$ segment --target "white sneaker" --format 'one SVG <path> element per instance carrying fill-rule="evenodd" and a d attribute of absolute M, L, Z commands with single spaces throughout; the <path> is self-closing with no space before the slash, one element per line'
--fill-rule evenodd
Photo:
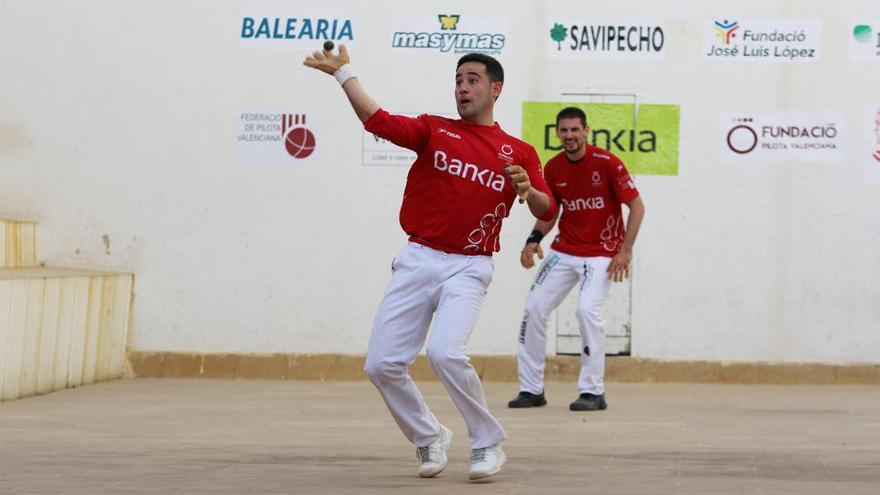
<path fill-rule="evenodd" d="M 447 466 L 448 461 L 446 453 L 450 446 L 452 441 L 452 431 L 440 424 L 441 429 L 439 437 L 435 441 L 428 445 L 423 447 L 417 447 L 417 457 L 420 461 L 419 476 L 425 478 L 434 477 L 443 471 Z"/>
<path fill-rule="evenodd" d="M 468 477 L 471 480 L 476 480 L 492 476 L 500 472 L 502 466 L 506 461 L 506 457 L 499 443 L 490 447 L 476 449 L 472 449 L 471 454 L 471 462 Z"/>

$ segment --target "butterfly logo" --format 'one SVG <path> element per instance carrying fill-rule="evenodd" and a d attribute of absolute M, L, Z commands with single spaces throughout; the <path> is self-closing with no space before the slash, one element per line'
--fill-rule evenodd
<path fill-rule="evenodd" d="M 446 15 L 440 14 L 438 16 L 441 26 L 441 30 L 456 30 L 460 17 L 460 15 Z"/>

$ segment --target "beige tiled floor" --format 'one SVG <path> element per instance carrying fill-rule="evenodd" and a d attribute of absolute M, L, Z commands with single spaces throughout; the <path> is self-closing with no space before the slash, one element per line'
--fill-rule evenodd
<path fill-rule="evenodd" d="M 463 423 L 438 382 L 419 384 L 438 417 L 455 431 L 449 468 L 437 479 L 418 479 L 414 450 L 396 429 L 375 390 L 368 382 L 310 382 L 135 379 L 113 382 L 0 404 L 0 494 L 199 493 L 383 494 L 388 493 L 496 494 L 615 493 L 648 494 L 773 494 L 777 493 L 880 494 L 880 387 L 856 387 L 609 384 L 609 410 L 598 413 L 572 413 L 566 407 L 576 394 L 573 383 L 548 383 L 549 407 L 511 411 L 503 406 L 517 392 L 515 383 L 487 383 L 489 402 L 510 434 L 505 446 L 509 459 L 504 471 L 493 483 L 471 484 L 466 481 L 468 447 Z"/>

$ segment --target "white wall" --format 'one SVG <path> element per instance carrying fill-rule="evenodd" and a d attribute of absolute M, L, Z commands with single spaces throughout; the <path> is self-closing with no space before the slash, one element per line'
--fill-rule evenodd
<path fill-rule="evenodd" d="M 106 267 L 136 272 L 136 294 L 131 349 L 218 352 L 364 353 L 374 311 L 390 274 L 389 261 L 405 241 L 396 219 L 407 169 L 361 166 L 361 127 L 333 79 L 301 67 L 304 51 L 241 49 L 238 37 L 242 12 L 255 8 L 321 11 L 317 2 L 108 1 L 56 2 L 19 0 L 0 4 L 0 215 L 41 220 L 41 258 L 51 264 Z M 880 268 L 879 187 L 863 183 L 861 120 L 866 103 L 880 101 L 880 65 L 848 62 L 849 22 L 855 18 L 880 18 L 875 0 L 827 3 L 783 1 L 699 2 L 634 0 L 630 2 L 426 2 L 337 0 L 331 8 L 355 19 L 354 62 L 366 88 L 385 108 L 407 112 L 454 112 L 452 79 L 456 57 L 393 55 L 386 47 L 394 12 L 509 15 L 509 41 L 501 58 L 508 76 L 495 116 L 508 132 L 519 136 L 522 100 L 553 99 L 565 90 L 635 91 L 643 102 L 681 104 L 681 149 L 678 177 L 641 176 L 636 179 L 647 205 L 647 218 L 638 242 L 633 290 L 633 355 L 664 359 L 848 363 L 880 361 Z M 847 118 L 846 158 L 843 162 L 734 164 L 719 160 L 720 111 L 843 111 Z M 822 20 L 823 37 L 821 62 L 795 65 L 703 61 L 702 24 L 721 15 Z M 658 18 L 667 23 L 666 60 L 566 62 L 544 58 L 545 27 L 550 11 L 605 18 Z M 320 159 L 284 167 L 235 164 L 232 117 L 243 108 L 304 108 L 316 115 Z M 469 348 L 474 354 L 513 354 L 523 301 L 533 274 L 518 267 L 518 251 L 533 222 L 521 207 L 506 222 L 495 277 Z"/>

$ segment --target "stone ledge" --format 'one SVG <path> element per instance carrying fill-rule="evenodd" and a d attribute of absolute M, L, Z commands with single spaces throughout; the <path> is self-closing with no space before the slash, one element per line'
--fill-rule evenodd
<path fill-rule="evenodd" d="M 606 382 L 765 384 L 880 385 L 880 364 L 848 365 L 834 365 L 807 363 L 776 364 L 764 363 L 730 363 L 699 361 L 663 361 L 626 357 L 609 356 L 606 361 Z M 132 351 L 128 354 L 131 375 L 139 377 L 184 378 L 202 377 L 207 378 L 295 380 L 364 380 L 363 355 L 324 354 L 214 354 Z M 501 382 L 517 382 L 516 361 L 514 356 L 471 356 L 471 362 L 483 380 Z M 579 357 L 557 356 L 547 358 L 546 375 L 547 380 L 576 381 L 580 364 Z M 421 354 L 410 369 L 410 373 L 415 380 L 438 380 Z"/>

